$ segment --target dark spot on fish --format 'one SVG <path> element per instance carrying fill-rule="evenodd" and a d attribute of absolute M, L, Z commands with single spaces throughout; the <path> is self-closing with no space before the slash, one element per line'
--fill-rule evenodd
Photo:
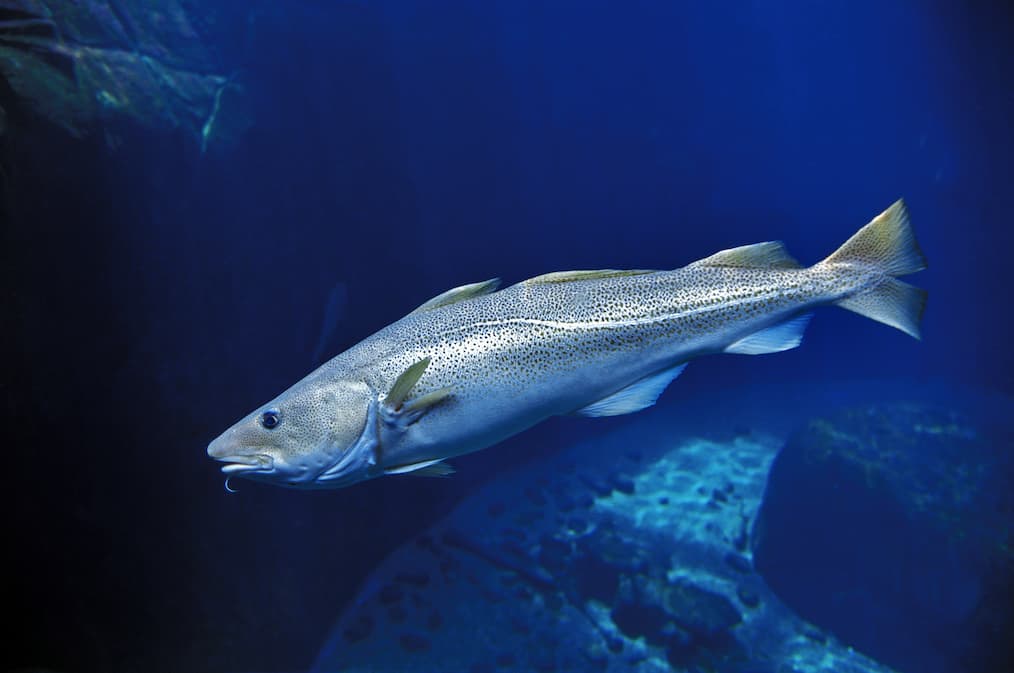
<path fill-rule="evenodd" d="M 724 503 L 728 502 L 728 497 L 726 493 L 716 488 L 712 492 L 712 499 L 720 503 Z"/>
<path fill-rule="evenodd" d="M 666 505 L 670 504 L 670 499 L 667 497 L 663 496 L 658 499 L 658 503 L 662 505 Z"/>

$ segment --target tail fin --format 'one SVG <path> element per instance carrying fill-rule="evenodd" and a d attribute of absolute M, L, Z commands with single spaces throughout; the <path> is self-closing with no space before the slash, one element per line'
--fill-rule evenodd
<path fill-rule="evenodd" d="M 928 293 L 894 278 L 926 269 L 926 261 L 919 247 L 909 223 L 908 213 L 903 201 L 899 200 L 863 227 L 821 264 L 850 263 L 861 265 L 884 274 L 883 280 L 871 289 L 842 299 L 836 304 L 846 309 L 896 328 L 916 338 L 920 338 L 919 326 Z"/>

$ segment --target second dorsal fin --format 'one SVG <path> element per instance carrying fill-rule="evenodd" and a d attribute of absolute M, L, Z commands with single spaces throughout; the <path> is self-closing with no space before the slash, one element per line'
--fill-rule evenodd
<path fill-rule="evenodd" d="M 630 270 L 600 269 L 598 270 L 580 270 L 553 272 L 537 276 L 523 281 L 524 285 L 531 285 L 569 282 L 573 281 L 642 275 L 655 273 L 655 270 L 640 270 L 636 269 Z"/>
<path fill-rule="evenodd" d="M 489 294 L 497 290 L 501 282 L 499 278 L 455 287 L 427 301 L 411 312 L 413 314 L 424 312 L 479 296 Z"/>
<path fill-rule="evenodd" d="M 695 265 L 718 267 L 757 268 L 775 268 L 792 269 L 801 268 L 800 264 L 790 255 L 780 241 L 770 241 L 723 250 L 696 262 Z"/>

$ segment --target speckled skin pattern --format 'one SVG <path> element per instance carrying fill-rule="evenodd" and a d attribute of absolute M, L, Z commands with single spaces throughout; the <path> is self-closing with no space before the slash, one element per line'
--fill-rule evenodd
<path fill-rule="evenodd" d="M 323 366 L 311 379 L 352 376 L 363 380 L 375 394 L 384 394 L 407 367 L 425 356 L 432 361 L 412 393 L 420 395 L 445 386 L 453 389 L 453 396 L 411 427 L 404 442 L 383 448 L 384 463 L 393 465 L 456 455 L 483 448 L 553 415 L 567 414 L 598 400 L 646 376 L 701 355 L 718 352 L 736 340 L 820 304 L 830 303 L 876 279 L 847 266 L 803 269 L 753 269 L 706 266 L 698 263 L 678 270 L 609 278 L 542 283 L 523 282 L 488 295 L 404 317 Z"/>

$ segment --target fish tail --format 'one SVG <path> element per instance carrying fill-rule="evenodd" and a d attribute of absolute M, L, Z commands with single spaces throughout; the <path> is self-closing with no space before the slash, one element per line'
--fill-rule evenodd
<path fill-rule="evenodd" d="M 872 287 L 835 302 L 838 306 L 898 329 L 916 338 L 920 339 L 920 323 L 927 297 L 926 291 L 900 281 L 896 277 L 913 273 L 926 268 L 926 261 L 912 231 L 904 202 L 900 199 L 858 231 L 824 261 L 820 265 L 846 264 L 882 274 L 883 279 Z"/>

